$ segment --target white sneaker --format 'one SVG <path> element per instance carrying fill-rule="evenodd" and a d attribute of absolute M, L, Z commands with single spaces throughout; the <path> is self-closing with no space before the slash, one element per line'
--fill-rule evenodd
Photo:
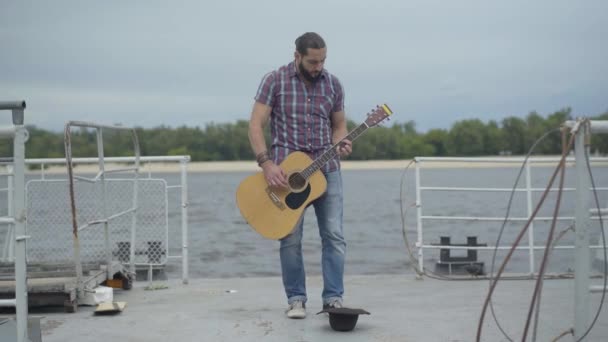
<path fill-rule="evenodd" d="M 306 314 L 305 305 L 302 301 L 298 300 L 295 301 L 291 303 L 286 311 L 287 317 L 294 319 L 302 319 L 306 317 Z"/>
<path fill-rule="evenodd" d="M 329 303 L 323 304 L 323 309 L 336 308 L 343 308 L 342 302 L 341 301 L 336 299 Z"/>

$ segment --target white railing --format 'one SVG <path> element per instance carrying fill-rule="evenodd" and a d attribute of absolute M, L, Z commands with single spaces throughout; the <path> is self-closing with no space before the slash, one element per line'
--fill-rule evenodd
<path fill-rule="evenodd" d="M 484 187 L 457 187 L 425 185 L 422 181 L 422 173 L 426 166 L 432 166 L 432 163 L 443 163 L 450 167 L 449 163 L 474 163 L 479 165 L 492 164 L 507 166 L 508 164 L 521 166 L 526 160 L 522 157 L 415 157 L 415 180 L 416 186 L 417 236 L 416 245 L 419 271 L 423 272 L 425 266 L 424 251 L 440 249 L 463 250 L 509 250 L 512 246 L 494 246 L 490 244 L 483 246 L 447 246 L 429 243 L 425 243 L 425 222 L 432 221 L 483 222 L 504 222 L 505 216 L 431 215 L 426 215 L 424 210 L 425 206 L 422 199 L 424 192 L 478 192 L 509 193 L 513 190 L 517 193 L 525 193 L 527 216 L 510 216 L 505 221 L 509 222 L 526 222 L 532 214 L 534 205 L 533 194 L 543 192 L 544 188 L 532 187 L 532 166 L 539 165 L 547 165 L 556 166 L 560 159 L 559 157 L 539 157 L 529 158 L 524 166 L 525 185 L 516 188 Z M 553 217 L 540 217 L 536 216 L 529 226 L 527 246 L 517 246 L 517 250 L 527 251 L 528 257 L 528 273 L 531 275 L 535 274 L 535 250 L 545 250 L 545 245 L 536 245 L 534 239 L 534 222 L 543 221 L 551 221 Z M 592 163 L 608 163 L 608 158 L 604 157 L 589 158 Z M 574 222 L 576 216 L 559 216 L 556 220 Z M 561 245 L 553 247 L 557 249 L 574 249 L 575 245 Z M 599 220 L 596 209 L 590 211 L 592 220 Z M 575 192 L 577 188 L 571 187 L 564 187 L 563 192 Z M 597 187 L 596 191 L 608 191 L 608 187 Z M 589 248 L 596 249 L 603 248 L 603 245 L 594 245 Z M 567 163 L 575 162 L 575 158 L 567 158 Z M 558 191 L 555 186 L 549 191 Z"/>
<path fill-rule="evenodd" d="M 8 178 L 7 197 L 11 204 L 8 208 L 8 216 L 1 218 L 2 224 L 8 224 L 8 231 L 5 239 L 10 240 L 9 244 L 14 243 L 14 258 L 11 258 L 15 266 L 15 298 L 0 300 L 0 306 L 15 307 L 17 327 L 17 342 L 28 342 L 28 301 L 27 278 L 26 249 L 26 240 L 30 237 L 26 236 L 26 215 L 24 195 L 25 179 L 25 144 L 29 136 L 28 132 L 24 126 L 24 111 L 26 107 L 25 101 L 14 101 L 12 102 L 0 102 L 0 110 L 12 110 L 12 125 L 0 127 L 0 138 L 13 139 L 13 158 L 7 162 L 9 171 L 5 174 Z"/>
<path fill-rule="evenodd" d="M 180 253 L 172 255 L 168 252 L 176 246 L 167 246 L 166 258 L 172 260 L 181 259 L 182 271 L 182 283 L 187 284 L 189 280 L 188 247 L 189 243 L 188 234 L 188 197 L 187 174 L 190 156 L 140 156 L 138 160 L 141 164 L 139 181 L 145 186 L 147 180 L 152 180 L 158 173 L 165 172 L 167 168 L 160 170 L 155 165 L 169 165 L 169 172 L 179 171 L 179 184 L 170 184 L 164 183 L 167 192 L 177 191 L 179 195 L 179 201 L 178 205 L 180 212 L 180 218 L 179 227 L 169 225 L 167 235 L 181 234 L 181 242 L 179 247 Z M 36 179 L 51 181 L 56 180 L 58 175 L 68 175 L 65 166 L 67 161 L 63 158 L 31 158 L 24 161 L 31 168 L 35 167 L 38 171 L 29 171 L 30 182 Z M 73 158 L 72 163 L 78 172 L 96 172 L 96 170 L 81 169 L 87 165 L 93 166 L 99 163 L 99 158 Z M 126 164 L 134 162 L 135 157 L 105 157 L 104 162 L 110 164 Z M 152 263 L 136 262 L 135 266 L 146 268 L 159 265 Z M 128 255 L 128 260 L 137 260 Z M 180 230 L 171 232 L 175 228 Z"/>

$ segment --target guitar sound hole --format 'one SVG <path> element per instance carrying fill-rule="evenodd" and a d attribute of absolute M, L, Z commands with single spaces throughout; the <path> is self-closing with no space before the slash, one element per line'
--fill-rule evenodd
<path fill-rule="evenodd" d="M 290 175 L 288 179 L 289 185 L 292 190 L 297 192 L 303 190 L 306 185 L 306 179 L 299 173 L 294 173 Z"/>

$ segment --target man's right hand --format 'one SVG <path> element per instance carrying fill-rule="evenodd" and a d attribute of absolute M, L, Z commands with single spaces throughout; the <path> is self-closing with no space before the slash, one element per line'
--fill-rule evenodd
<path fill-rule="evenodd" d="M 288 187 L 287 178 L 283 170 L 277 165 L 273 161 L 268 161 L 262 164 L 264 176 L 268 184 L 272 187 L 281 187 L 286 188 Z"/>

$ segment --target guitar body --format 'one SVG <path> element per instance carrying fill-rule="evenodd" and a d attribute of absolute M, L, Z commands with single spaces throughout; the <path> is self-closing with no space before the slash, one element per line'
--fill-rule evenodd
<path fill-rule="evenodd" d="M 318 170 L 312 174 L 309 178 L 304 180 L 299 177 L 299 173 L 314 162 L 307 154 L 301 152 L 292 152 L 280 165 L 287 176 L 290 188 L 269 187 L 267 182 L 262 172 L 249 176 L 242 181 L 238 187 L 236 195 L 237 204 L 243 217 L 256 232 L 268 239 L 280 239 L 291 233 L 300 220 L 306 207 L 325 192 L 327 187 L 327 182 L 322 172 Z"/>

